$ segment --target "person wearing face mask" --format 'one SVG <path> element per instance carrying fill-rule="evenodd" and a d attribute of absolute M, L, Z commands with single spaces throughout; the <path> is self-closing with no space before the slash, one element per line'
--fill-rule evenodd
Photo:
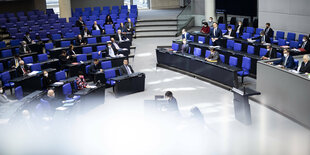
<path fill-rule="evenodd" d="M 209 34 L 210 30 L 210 27 L 209 27 L 207 22 L 204 22 L 202 27 L 200 31 L 200 32 L 205 34 Z"/>
<path fill-rule="evenodd" d="M 79 90 L 83 90 L 82 89 L 87 87 L 88 85 L 84 77 L 83 72 L 79 71 L 78 74 L 78 76 L 76 80 L 77 86 Z"/>
<path fill-rule="evenodd" d="M 233 31 L 231 26 L 228 26 L 227 29 L 227 31 L 224 35 L 232 37 L 236 37 L 236 35 L 234 31 Z"/>
<path fill-rule="evenodd" d="M 26 41 L 27 44 L 35 44 L 35 41 L 31 39 L 29 31 L 28 33 L 27 31 L 23 39 L 25 41 Z"/>
<path fill-rule="evenodd" d="M 213 26 L 214 21 L 213 23 L 213 17 L 210 17 L 207 23 L 212 29 Z"/>
<path fill-rule="evenodd" d="M 19 77 L 21 77 L 27 75 L 30 71 L 27 65 L 25 65 L 23 60 L 20 60 L 19 65 L 16 69 L 17 75 Z"/>
<path fill-rule="evenodd" d="M 21 47 L 19 49 L 20 54 L 32 53 L 31 52 L 31 50 L 27 45 L 26 41 L 22 41 L 21 43 Z"/>
<path fill-rule="evenodd" d="M 49 76 L 48 72 L 47 71 L 43 71 L 43 76 L 42 80 L 43 86 L 42 85 L 43 89 L 47 89 L 49 85 L 53 83 L 50 77 Z"/>
<path fill-rule="evenodd" d="M 303 38 L 301 46 L 300 51 L 309 53 L 310 51 L 310 47 L 309 38 L 307 36 L 303 36 Z"/>
<path fill-rule="evenodd" d="M 129 75 L 133 73 L 134 73 L 134 71 L 130 65 L 128 63 L 128 59 L 124 59 L 123 62 L 123 64 L 120 68 L 121 75 Z"/>
<path fill-rule="evenodd" d="M 310 58 L 309 55 L 304 55 L 303 57 L 303 61 L 300 66 L 299 71 L 301 73 L 306 73 L 306 74 L 310 73 L 310 61 L 309 63 Z"/>
<path fill-rule="evenodd" d="M 271 41 L 269 37 L 265 35 L 265 33 L 266 32 L 262 31 L 260 32 L 260 36 L 251 38 L 253 40 L 259 40 L 259 42 L 263 44 L 267 43 L 271 43 Z"/>
<path fill-rule="evenodd" d="M 264 31 L 265 32 L 265 36 L 267 36 L 269 38 L 273 38 L 274 34 L 274 32 L 272 28 L 270 27 L 270 23 L 266 23 L 266 27 Z"/>
<path fill-rule="evenodd" d="M 265 60 L 277 58 L 277 55 L 276 50 L 271 47 L 271 45 L 267 45 L 267 53 L 260 59 Z"/>
<path fill-rule="evenodd" d="M 276 65 L 280 65 L 284 68 L 294 69 L 295 68 L 295 64 L 294 59 L 290 54 L 289 50 L 288 49 L 284 49 L 283 54 L 283 55 L 280 60 L 274 62 L 272 63 Z"/>
<path fill-rule="evenodd" d="M 240 38 L 242 36 L 244 28 L 242 23 L 243 22 L 239 21 L 237 26 L 236 27 L 235 32 L 236 36 L 238 36 Z"/>
<path fill-rule="evenodd" d="M 0 85 L 0 103 L 6 103 L 10 102 L 10 101 L 5 93 L 4 88 L 3 90 L 2 85 Z"/>
<path fill-rule="evenodd" d="M 216 51 L 215 50 L 213 47 L 211 50 L 210 48 L 210 52 L 211 52 L 209 56 L 206 58 L 205 59 L 206 61 L 210 61 L 214 62 L 214 61 L 218 62 L 219 58 L 219 53 Z"/>
<path fill-rule="evenodd" d="M 190 34 L 185 30 L 187 29 L 182 29 L 182 41 L 183 39 L 190 40 Z"/>

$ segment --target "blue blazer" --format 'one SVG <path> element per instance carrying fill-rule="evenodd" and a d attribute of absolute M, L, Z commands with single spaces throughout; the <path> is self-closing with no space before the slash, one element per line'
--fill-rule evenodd
<path fill-rule="evenodd" d="M 295 68 L 295 64 L 294 59 L 290 54 L 289 56 L 286 63 L 285 67 L 287 68 L 294 69 Z M 282 64 L 281 65 L 284 63 L 285 59 L 285 58 L 283 55 L 280 60 L 274 62 L 275 66 L 276 65 Z"/>
<path fill-rule="evenodd" d="M 183 35 L 182 33 L 182 39 L 184 39 L 185 37 L 186 40 L 190 40 L 190 34 L 187 32 L 186 34 L 186 39 L 184 33 Z"/>
<path fill-rule="evenodd" d="M 222 36 L 222 32 L 220 28 L 216 28 L 218 29 L 216 31 L 214 36 L 214 28 L 212 28 L 210 32 L 211 36 L 211 38 L 221 38 Z"/>

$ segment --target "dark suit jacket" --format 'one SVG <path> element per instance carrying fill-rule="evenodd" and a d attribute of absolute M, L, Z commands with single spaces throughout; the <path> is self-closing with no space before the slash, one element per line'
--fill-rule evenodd
<path fill-rule="evenodd" d="M 52 84 L 52 81 L 50 77 L 43 76 L 42 80 L 43 84 L 43 88 L 46 89 L 47 89 L 50 84 Z"/>
<path fill-rule="evenodd" d="M 85 22 L 84 21 L 80 22 L 78 19 L 75 24 L 78 28 L 79 26 L 81 31 L 82 30 L 84 25 L 85 25 Z"/>
<path fill-rule="evenodd" d="M 274 32 L 272 28 L 269 29 L 268 34 L 267 32 L 267 28 L 265 28 L 264 32 L 265 30 L 265 35 L 269 37 L 269 38 L 272 37 L 273 39 Z"/>
<path fill-rule="evenodd" d="M 106 19 L 105 24 L 112 23 L 113 25 L 113 21 L 111 17 L 110 19 Z"/>
<path fill-rule="evenodd" d="M 239 37 L 241 37 L 243 33 L 244 28 L 242 24 L 239 31 Z M 234 31 L 236 32 L 234 32 L 236 35 L 237 31 L 237 30 L 239 26 L 239 25 L 237 25 Z"/>
<path fill-rule="evenodd" d="M 265 55 L 265 57 L 267 57 L 271 59 L 276 58 L 277 58 L 277 54 L 276 50 L 272 48 L 272 50 L 267 52 Z"/>
<path fill-rule="evenodd" d="M 60 55 L 59 58 L 59 62 L 62 70 L 63 69 L 64 69 L 66 64 L 67 64 L 71 63 L 70 58 L 68 59 L 66 58 L 67 56 Z"/>
<path fill-rule="evenodd" d="M 236 33 L 233 29 L 231 33 L 229 36 L 234 37 L 236 37 Z M 227 32 L 223 35 L 228 35 L 229 31 L 227 29 Z"/>
<path fill-rule="evenodd" d="M 125 25 L 125 26 L 128 32 L 129 26 L 130 23 L 131 27 L 130 32 L 133 32 L 134 30 L 134 26 L 132 22 L 128 23 L 130 22 L 126 22 Z"/>
<path fill-rule="evenodd" d="M 310 42 L 308 40 L 304 48 L 306 51 L 306 52 L 310 52 Z M 302 43 L 301 48 L 303 44 L 304 43 Z"/>
<path fill-rule="evenodd" d="M 86 39 L 82 38 L 81 40 L 77 39 L 76 38 L 75 45 L 77 45 L 78 46 L 82 44 L 83 43 L 87 44 Z"/>
<path fill-rule="evenodd" d="M 303 62 L 301 63 L 301 67 L 299 71 L 299 72 L 303 73 L 307 73 L 305 72 L 310 73 L 310 62 L 309 60 L 305 66 L 305 63 Z"/>
<path fill-rule="evenodd" d="M 102 27 L 101 26 L 97 24 L 98 28 L 99 26 L 100 32 L 102 32 Z M 93 23 L 92 30 L 96 30 L 95 25 Z"/>
<path fill-rule="evenodd" d="M 25 35 L 23 39 L 25 41 L 26 41 L 27 44 L 31 44 L 32 43 L 32 39 L 29 37 L 28 39 Z"/>
<path fill-rule="evenodd" d="M 31 53 L 31 49 L 27 46 L 26 45 L 26 50 L 25 52 L 23 47 L 22 45 L 19 49 L 20 54 L 25 54 L 27 50 L 30 54 Z"/>
<path fill-rule="evenodd" d="M 185 36 L 185 34 L 182 34 L 182 39 L 184 39 L 185 38 L 186 40 L 190 40 L 190 35 L 187 31 L 186 33 L 186 39 Z"/>
<path fill-rule="evenodd" d="M 295 68 L 295 64 L 294 59 L 290 54 L 285 65 L 286 68 L 294 69 Z M 283 65 L 284 61 L 285 63 L 285 58 L 283 55 L 280 60 L 274 62 L 275 65 Z"/>
<path fill-rule="evenodd" d="M 84 30 L 82 30 L 81 33 L 82 37 L 84 37 Z M 87 31 L 87 35 L 91 35 L 90 31 L 88 29 Z"/>
<path fill-rule="evenodd" d="M 209 56 L 208 59 L 215 60 L 217 60 L 218 62 L 219 58 L 219 54 L 216 50 L 215 52 L 212 56 L 212 52 Z"/>
<path fill-rule="evenodd" d="M 117 33 L 115 36 L 115 40 L 119 41 L 120 39 Z M 122 33 L 121 36 L 122 40 L 126 40 L 127 39 Z"/>
<path fill-rule="evenodd" d="M 22 77 L 24 74 L 22 69 L 21 66 L 18 66 L 16 69 L 17 75 L 18 77 Z M 27 65 L 24 65 L 25 70 L 28 71 L 29 71 L 29 69 Z"/>
<path fill-rule="evenodd" d="M 121 32 L 127 32 L 127 30 L 126 26 L 121 27 L 120 25 L 119 29 L 121 29 Z"/>
<path fill-rule="evenodd" d="M 212 28 L 210 32 L 211 39 L 212 38 L 221 38 L 222 36 L 222 32 L 220 28 L 217 28 L 214 35 L 214 28 Z"/>
<path fill-rule="evenodd" d="M 67 55 L 71 56 L 74 55 L 73 51 L 72 50 L 68 50 L 67 53 Z M 75 54 L 78 54 L 75 52 L 74 50 Z"/>
<path fill-rule="evenodd" d="M 128 75 L 128 73 L 124 65 L 123 65 L 120 67 L 121 75 Z M 134 72 L 131 66 L 129 64 L 128 66 L 130 69 L 133 74 Z"/>
<path fill-rule="evenodd" d="M 259 40 L 259 42 L 263 42 L 262 41 L 263 36 L 260 36 L 252 38 L 254 40 Z M 265 35 L 265 42 L 267 43 L 271 43 L 270 37 L 269 37 Z"/>
<path fill-rule="evenodd" d="M 101 69 L 103 69 L 101 67 L 101 63 L 99 62 L 96 66 L 93 62 L 91 65 L 89 71 L 90 74 L 94 74 Z"/>

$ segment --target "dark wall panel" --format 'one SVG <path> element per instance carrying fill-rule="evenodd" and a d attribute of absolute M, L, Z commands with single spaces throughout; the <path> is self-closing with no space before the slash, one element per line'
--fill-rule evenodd
<path fill-rule="evenodd" d="M 257 16 L 257 0 L 216 0 L 216 9 L 222 9 L 226 10 L 228 14 L 238 15 L 251 16 Z"/>

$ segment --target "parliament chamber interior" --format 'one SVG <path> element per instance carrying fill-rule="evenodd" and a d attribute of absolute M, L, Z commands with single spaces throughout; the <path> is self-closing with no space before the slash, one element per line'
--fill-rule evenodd
<path fill-rule="evenodd" d="M 0 0 L 0 155 L 47 155 L 90 155 L 94 154 L 117 155 L 225 155 L 229 154 L 244 155 L 310 155 L 310 104 L 309 100 L 310 88 L 310 13 L 310 1 L 300 0 L 233 0 L 86 0 Z"/>

